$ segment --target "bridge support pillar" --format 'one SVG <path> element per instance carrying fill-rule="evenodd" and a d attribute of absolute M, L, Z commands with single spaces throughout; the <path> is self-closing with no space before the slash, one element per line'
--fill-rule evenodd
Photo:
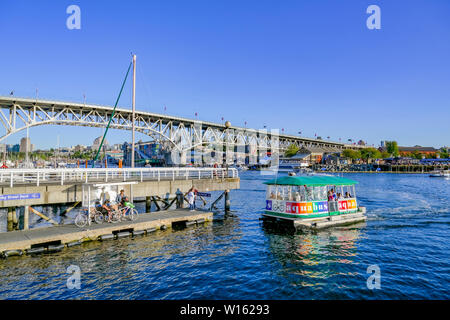
<path fill-rule="evenodd" d="M 226 213 L 230 211 L 231 204 L 229 196 L 230 191 L 228 190 L 226 190 L 225 193 L 225 211 Z"/>

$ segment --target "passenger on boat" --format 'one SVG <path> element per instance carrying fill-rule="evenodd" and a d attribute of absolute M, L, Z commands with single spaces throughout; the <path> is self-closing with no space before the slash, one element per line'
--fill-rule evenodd
<path fill-rule="evenodd" d="M 343 199 L 342 195 L 340 194 L 342 193 L 337 193 L 337 199 L 339 200 Z"/>
<path fill-rule="evenodd" d="M 333 201 L 333 194 L 331 190 L 329 190 L 328 193 L 328 201 Z"/>
<path fill-rule="evenodd" d="M 304 186 L 304 187 L 306 195 L 306 200 L 308 201 L 312 200 L 312 194 L 310 189 L 305 185 Z"/>
<path fill-rule="evenodd" d="M 348 192 L 345 193 L 345 198 L 352 198 L 351 194 Z"/>
<path fill-rule="evenodd" d="M 336 201 L 337 199 L 336 192 L 335 194 L 334 189 L 331 189 L 332 199 L 332 201 Z"/>

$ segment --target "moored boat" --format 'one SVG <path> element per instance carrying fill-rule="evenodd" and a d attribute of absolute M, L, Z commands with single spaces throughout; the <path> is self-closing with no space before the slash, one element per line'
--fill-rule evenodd
<path fill-rule="evenodd" d="M 365 216 L 366 208 L 358 205 L 355 193 L 355 187 L 356 181 L 350 179 L 332 176 L 286 176 L 279 178 L 264 182 L 267 186 L 266 208 L 263 216 L 270 218 L 274 218 L 293 221 L 295 227 L 306 227 L 316 229 L 337 225 L 348 224 L 363 221 L 367 218 Z"/>
<path fill-rule="evenodd" d="M 442 177 L 449 178 L 450 176 L 450 170 L 436 170 L 431 172 L 430 173 L 429 177 Z"/>

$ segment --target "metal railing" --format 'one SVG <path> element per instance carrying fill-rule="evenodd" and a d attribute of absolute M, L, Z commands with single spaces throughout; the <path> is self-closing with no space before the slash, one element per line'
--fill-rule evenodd
<path fill-rule="evenodd" d="M 133 181 L 141 182 L 148 181 L 163 181 L 213 179 L 238 178 L 238 171 L 234 168 L 131 168 L 76 168 L 74 169 L 0 169 L 0 185 L 12 187 L 15 185 L 29 185 L 38 186 L 41 184 L 59 184 L 61 185 L 75 183 L 122 182 Z"/>

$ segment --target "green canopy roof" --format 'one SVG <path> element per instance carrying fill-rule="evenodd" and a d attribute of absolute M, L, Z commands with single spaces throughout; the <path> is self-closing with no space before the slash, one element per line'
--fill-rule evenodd
<path fill-rule="evenodd" d="M 358 183 L 358 182 L 350 179 L 333 176 L 286 176 L 279 178 L 275 179 L 264 182 L 264 184 L 271 185 L 289 185 L 304 186 L 302 185 L 311 186 L 325 186 L 332 185 L 336 186 L 347 185 L 353 185 Z"/>

